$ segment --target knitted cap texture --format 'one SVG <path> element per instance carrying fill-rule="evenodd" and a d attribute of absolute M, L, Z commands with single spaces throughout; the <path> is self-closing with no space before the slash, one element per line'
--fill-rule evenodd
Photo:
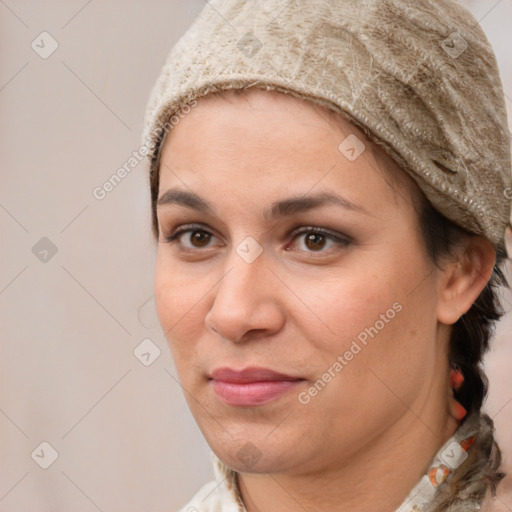
<path fill-rule="evenodd" d="M 187 31 L 173 47 L 151 92 L 144 120 L 143 141 L 150 149 L 151 172 L 157 172 L 162 139 L 194 105 L 193 101 L 213 92 L 254 87 L 283 92 L 311 101 L 339 113 L 363 131 L 369 139 L 380 145 L 413 178 L 436 209 L 451 220 L 473 233 L 485 236 L 496 247 L 504 247 L 505 229 L 509 221 L 512 190 L 510 136 L 502 84 L 494 52 L 482 29 L 472 14 L 455 0 L 340 0 L 332 1 L 296 0 L 212 0 L 204 8 Z"/>

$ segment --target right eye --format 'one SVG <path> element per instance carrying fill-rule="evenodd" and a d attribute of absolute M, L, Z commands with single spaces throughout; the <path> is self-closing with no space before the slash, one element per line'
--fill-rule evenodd
<path fill-rule="evenodd" d="M 215 237 L 211 232 L 197 225 L 184 225 L 177 229 L 170 235 L 165 237 L 166 243 L 173 244 L 178 244 L 186 250 L 195 250 L 207 247 L 209 242 Z M 183 243 L 184 239 L 188 243 Z"/>

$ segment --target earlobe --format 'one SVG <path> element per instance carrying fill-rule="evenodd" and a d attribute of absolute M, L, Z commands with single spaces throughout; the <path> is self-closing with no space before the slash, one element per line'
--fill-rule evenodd
<path fill-rule="evenodd" d="M 461 316 L 467 312 L 485 287 L 491 276 L 496 259 L 496 252 L 489 241 L 479 236 L 473 236 L 468 238 L 455 260 L 447 264 L 443 272 L 443 277 L 440 283 L 438 307 L 438 320 L 446 325 L 454 324 Z"/>

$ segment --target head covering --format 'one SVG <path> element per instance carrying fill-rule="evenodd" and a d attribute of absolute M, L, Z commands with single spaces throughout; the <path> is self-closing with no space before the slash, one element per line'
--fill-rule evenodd
<path fill-rule="evenodd" d="M 172 49 L 150 96 L 144 123 L 143 140 L 149 148 L 152 173 L 157 173 L 162 138 L 196 104 L 195 100 L 212 92 L 253 87 L 275 90 L 308 100 L 339 113 L 362 130 L 369 139 L 384 147 L 388 154 L 413 178 L 436 209 L 452 221 L 472 232 L 486 237 L 497 248 L 505 248 L 505 230 L 510 218 L 512 189 L 510 139 L 504 96 L 496 59 L 491 46 L 478 22 L 469 11 L 454 0 L 290 0 L 211 0 L 188 30 Z"/>

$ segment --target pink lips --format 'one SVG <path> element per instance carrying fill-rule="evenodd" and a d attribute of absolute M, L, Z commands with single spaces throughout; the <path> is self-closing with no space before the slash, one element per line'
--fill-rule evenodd
<path fill-rule="evenodd" d="M 211 375 L 211 380 L 214 391 L 220 399 L 229 405 L 238 407 L 262 405 L 272 401 L 285 394 L 303 380 L 303 379 L 293 377 L 275 372 L 264 368 L 251 367 L 239 371 L 228 368 L 220 368 L 213 371 Z"/>

